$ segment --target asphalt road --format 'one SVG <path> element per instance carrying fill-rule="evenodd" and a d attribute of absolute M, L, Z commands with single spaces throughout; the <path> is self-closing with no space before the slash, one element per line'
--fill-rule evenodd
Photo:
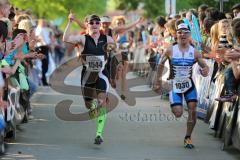
<path fill-rule="evenodd" d="M 93 145 L 95 134 L 95 121 L 66 121 L 59 118 L 56 114 L 56 104 L 63 100 L 70 99 L 73 103 L 70 109 L 73 114 L 85 112 L 86 110 L 84 106 L 82 97 L 77 95 L 71 95 L 57 92 L 48 87 L 42 88 L 31 98 L 34 119 L 28 123 L 20 126 L 22 130 L 17 132 L 17 141 L 7 143 L 7 153 L 0 159 L 11 160 L 15 159 L 20 160 L 112 160 L 184 160 L 188 159 L 203 160 L 240 160 L 240 152 L 233 149 L 221 150 L 221 141 L 213 136 L 214 132 L 208 128 L 208 125 L 198 119 L 192 138 L 196 148 L 192 150 L 185 149 L 183 146 L 183 139 L 185 135 L 186 125 L 186 112 L 181 119 L 175 119 L 171 113 L 168 101 L 160 98 L 159 96 L 141 97 L 136 98 L 136 104 L 131 106 L 123 101 L 119 100 L 115 109 L 108 113 L 104 136 L 104 143 L 100 146 Z M 79 85 L 79 70 L 75 70 L 64 82 L 67 84 Z M 145 91 L 149 90 L 147 86 L 139 86 L 131 88 L 132 91 Z M 115 91 L 110 91 L 119 98 Z M 128 77 L 133 78 L 134 76 L 130 74 Z M 131 95 L 127 98 L 131 99 Z"/>

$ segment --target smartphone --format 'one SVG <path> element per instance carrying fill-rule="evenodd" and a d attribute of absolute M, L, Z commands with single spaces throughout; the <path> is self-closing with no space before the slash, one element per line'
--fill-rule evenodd
<path fill-rule="evenodd" d="M 35 48 L 35 52 L 37 52 L 37 54 L 38 54 L 42 52 L 41 48 Z"/>

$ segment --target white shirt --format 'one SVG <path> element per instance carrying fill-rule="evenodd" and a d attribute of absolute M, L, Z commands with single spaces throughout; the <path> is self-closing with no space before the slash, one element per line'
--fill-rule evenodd
<path fill-rule="evenodd" d="M 38 46 L 50 45 L 51 43 L 50 34 L 50 30 L 49 32 L 48 28 L 44 27 L 37 27 L 35 32 L 36 36 L 38 36 L 40 38 L 40 42 L 37 43 L 37 47 Z"/>

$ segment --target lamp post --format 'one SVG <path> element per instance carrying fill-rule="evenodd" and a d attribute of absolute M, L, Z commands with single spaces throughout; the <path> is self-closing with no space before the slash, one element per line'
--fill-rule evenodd
<path fill-rule="evenodd" d="M 224 0 L 219 0 L 220 6 L 220 12 L 223 12 L 223 4 Z"/>
<path fill-rule="evenodd" d="M 176 13 L 176 0 L 165 0 L 165 10 L 167 15 L 175 15 Z"/>

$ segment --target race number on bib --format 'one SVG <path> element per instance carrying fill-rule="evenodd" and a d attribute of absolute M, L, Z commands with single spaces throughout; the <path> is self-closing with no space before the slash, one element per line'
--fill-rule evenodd
<path fill-rule="evenodd" d="M 183 93 L 187 91 L 192 87 L 192 83 L 190 79 L 188 78 L 184 78 L 180 79 L 173 79 L 173 91 L 176 93 Z"/>
<path fill-rule="evenodd" d="M 102 56 L 87 56 L 86 59 L 86 61 L 88 65 L 87 70 L 95 72 L 97 72 L 101 71 L 104 66 L 104 57 Z"/>

